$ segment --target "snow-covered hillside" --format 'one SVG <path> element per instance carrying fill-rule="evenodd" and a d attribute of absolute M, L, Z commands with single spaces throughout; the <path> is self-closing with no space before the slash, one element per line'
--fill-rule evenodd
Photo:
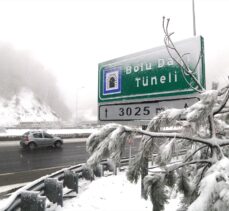
<path fill-rule="evenodd" d="M 58 119 L 57 115 L 52 111 L 50 107 L 46 105 L 38 99 L 35 96 L 33 92 L 29 90 L 24 88 L 16 95 L 9 99 L 7 99 L 0 97 L 0 126 L 4 127 L 5 126 L 11 126 L 16 125 L 20 122 L 30 122 L 51 121 L 57 121 Z"/>

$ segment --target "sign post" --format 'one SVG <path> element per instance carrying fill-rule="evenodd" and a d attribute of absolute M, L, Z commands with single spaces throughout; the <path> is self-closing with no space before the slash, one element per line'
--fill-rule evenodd
<path fill-rule="evenodd" d="M 98 106 L 99 121 L 139 121 L 141 120 L 148 121 L 153 118 L 156 114 L 168 108 L 184 108 L 189 106 L 198 101 L 198 95 L 195 90 L 191 88 L 189 84 L 193 86 L 196 85 L 190 76 L 182 72 L 180 68 L 172 59 L 167 52 L 166 47 L 159 47 L 104 62 L 99 64 Z M 191 70 L 196 69 L 194 75 L 204 88 L 205 87 L 204 52 L 203 38 L 199 36 L 175 43 L 177 49 Z M 198 65 L 197 64 L 200 55 L 202 55 Z"/>

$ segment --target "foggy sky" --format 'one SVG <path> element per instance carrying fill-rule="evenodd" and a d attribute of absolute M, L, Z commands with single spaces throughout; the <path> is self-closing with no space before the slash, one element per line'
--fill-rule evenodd
<path fill-rule="evenodd" d="M 164 35 L 162 28 L 162 17 L 165 16 L 171 19 L 170 24 L 170 31 L 175 33 L 173 37 L 174 42 L 193 37 L 192 16 L 192 0 L 57 0 L 59 1 L 47 0 L 43 1 L 37 0 L 11 0 L 9 1 L 0 1 L 0 24 L 1 28 L 0 41 L 11 43 L 16 49 L 25 50 L 55 75 L 57 80 L 56 85 L 61 88 L 62 101 L 66 102 L 76 116 L 86 116 L 90 117 L 91 113 L 96 118 L 97 105 L 98 83 L 98 63 L 148 49 L 164 45 L 163 41 Z M 228 10 L 229 6 L 229 0 L 195 0 L 196 10 L 196 23 L 197 35 L 201 35 L 204 37 L 205 51 L 205 60 L 207 88 L 211 88 L 211 81 L 216 80 L 222 82 L 226 82 L 229 71 L 229 44 L 228 40 L 229 34 L 228 24 L 229 16 Z M 42 93 L 39 95 L 45 95 L 47 99 L 48 93 Z"/>
<path fill-rule="evenodd" d="M 25 87 L 33 91 L 35 96 L 43 103 L 45 103 L 51 107 L 61 118 L 69 118 L 70 114 L 69 110 L 63 101 L 58 89 L 56 82 L 56 78 L 46 69 L 38 62 L 30 56 L 25 52 L 19 51 L 14 50 L 12 46 L 5 44 L 0 44 L 0 96 L 7 99 L 11 99 L 14 95 L 19 93 L 21 89 Z"/>

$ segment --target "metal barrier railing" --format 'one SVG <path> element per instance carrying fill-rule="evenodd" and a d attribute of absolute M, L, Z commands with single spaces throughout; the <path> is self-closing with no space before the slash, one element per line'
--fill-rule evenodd
<path fill-rule="evenodd" d="M 75 174 L 79 174 L 79 178 L 83 177 L 82 173 L 84 169 L 85 163 L 81 164 L 80 164 L 63 169 L 46 176 L 42 177 L 39 179 L 21 188 L 10 196 L 7 203 L 4 208 L 0 209 L 0 211 L 13 211 L 20 210 L 21 202 L 21 192 L 24 191 L 37 191 L 41 194 L 44 194 L 45 190 L 45 180 L 49 178 L 50 179 L 55 179 L 58 181 L 63 181 L 64 183 L 64 175 L 66 170 L 70 170 L 71 171 Z M 126 166 L 129 164 L 129 158 L 123 158 L 120 163 L 119 167 Z M 100 165 L 102 165 L 104 170 L 109 170 L 109 163 L 107 160 L 103 160 Z M 182 150 L 177 153 L 173 155 L 175 156 L 182 155 L 186 153 L 188 151 L 184 150 Z M 157 154 L 153 155 L 156 156 L 156 155 Z"/>
<path fill-rule="evenodd" d="M 57 136 L 64 139 L 77 138 L 86 138 L 90 136 L 90 133 L 71 133 L 69 134 L 52 134 L 53 136 Z M 21 140 L 22 136 L 23 135 L 1 135 L 0 137 L 0 141 L 16 141 Z"/>
<path fill-rule="evenodd" d="M 66 170 L 69 170 L 75 173 L 75 174 L 79 174 L 79 178 L 83 177 L 82 174 L 85 164 L 83 163 L 84 164 L 80 164 L 66 168 L 49 175 L 43 177 L 21 188 L 11 195 L 8 199 L 8 201 L 3 208 L 0 209 L 2 211 L 13 211 L 20 210 L 22 198 L 21 193 L 24 191 L 29 191 L 33 192 L 35 191 L 39 192 L 40 195 L 44 194 L 45 190 L 45 181 L 48 179 L 55 179 L 59 181 L 63 181 L 64 179 L 64 174 Z M 104 168 L 104 170 L 108 170 L 108 167 L 109 165 L 107 160 L 103 160 L 101 163 L 101 164 Z M 125 158 L 121 160 L 121 166 L 125 166 L 128 164 L 129 160 L 129 158 Z"/>

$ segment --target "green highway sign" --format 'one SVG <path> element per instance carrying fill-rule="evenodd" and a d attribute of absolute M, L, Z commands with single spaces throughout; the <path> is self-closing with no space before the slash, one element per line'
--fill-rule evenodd
<path fill-rule="evenodd" d="M 98 99 L 99 103 L 127 100 L 134 100 L 138 99 L 143 100 L 151 100 L 159 97 L 176 96 L 190 94 L 196 92 L 187 84 L 186 80 L 191 81 L 191 79 L 188 75 L 183 76 L 179 66 L 170 58 L 165 47 L 159 47 L 123 57 L 105 62 L 99 64 L 99 92 Z M 203 54 L 203 37 L 195 37 L 175 44 L 181 55 L 184 55 L 183 58 L 189 65 L 190 69 L 194 69 L 201 52 Z M 203 86 L 205 86 L 204 57 L 202 56 L 197 69 L 196 75 Z"/>
<path fill-rule="evenodd" d="M 110 119 L 106 114 L 110 108 L 113 113 L 115 108 L 117 108 L 117 105 L 129 103 L 140 103 L 160 101 L 186 99 L 196 97 L 198 93 L 190 86 L 197 86 L 190 76 L 182 72 L 180 67 L 169 55 L 165 47 L 158 47 L 122 57 L 108 61 L 99 64 L 98 87 L 99 119 Z M 199 36 L 175 43 L 176 48 L 184 60 L 191 70 L 196 69 L 194 74 L 202 86 L 205 87 L 205 76 L 204 53 L 204 45 L 203 38 Z M 174 54 L 173 56 L 178 60 L 179 60 L 178 56 Z M 112 119 L 121 119 L 120 117 L 116 118 L 112 115 Z M 139 119 L 145 117 L 140 115 Z M 103 106 L 110 105 L 106 108 Z M 112 106 L 112 105 L 116 105 L 116 107 Z M 198 64 L 199 57 L 200 60 Z"/>

